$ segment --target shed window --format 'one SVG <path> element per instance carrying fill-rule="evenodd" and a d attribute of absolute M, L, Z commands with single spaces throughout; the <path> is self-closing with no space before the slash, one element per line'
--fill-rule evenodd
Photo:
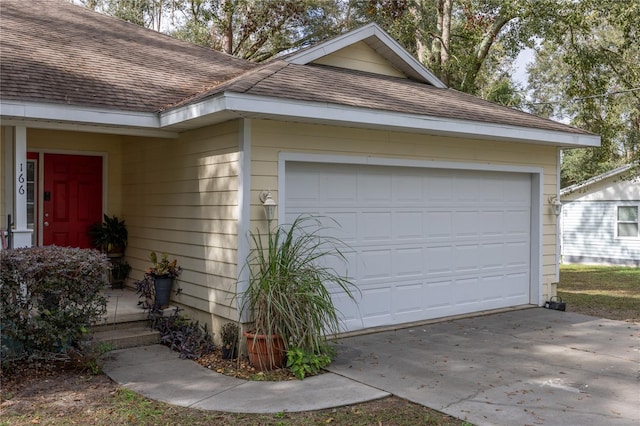
<path fill-rule="evenodd" d="M 638 206 L 619 206 L 617 214 L 617 233 L 618 237 L 638 237 L 639 223 Z"/>

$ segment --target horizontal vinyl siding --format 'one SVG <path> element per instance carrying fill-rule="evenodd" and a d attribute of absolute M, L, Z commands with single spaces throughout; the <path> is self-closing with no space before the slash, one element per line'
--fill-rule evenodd
<path fill-rule="evenodd" d="M 265 186 L 257 185 L 256 181 L 266 181 L 270 185 L 277 185 L 277 176 L 278 154 L 281 152 L 363 156 L 430 161 L 454 162 L 537 167 L 544 169 L 543 186 L 543 252 L 543 298 L 548 298 L 551 291 L 550 284 L 556 281 L 556 219 L 547 203 L 548 196 L 557 194 L 556 147 L 477 140 L 460 139 L 407 133 L 379 131 L 307 124 L 287 123 L 286 127 L 277 121 L 254 120 L 253 124 L 252 191 L 257 192 Z M 257 212 L 260 207 L 257 201 L 257 195 L 252 195 L 253 211 Z M 259 169 L 262 174 L 258 177 L 254 171 Z M 277 193 L 273 191 L 274 199 L 277 199 Z M 262 216 L 251 216 L 254 220 Z M 272 190 L 278 186 L 270 186 Z"/>
<path fill-rule="evenodd" d="M 237 278 L 238 158 L 238 122 L 232 122 L 184 133 L 178 140 L 135 138 L 127 139 L 123 170 L 123 195 L 125 216 L 129 230 L 129 247 L 126 255 L 134 269 L 132 277 L 140 278 L 144 269 L 150 266 L 148 256 L 151 251 L 170 253 L 170 258 L 177 258 L 184 271 L 177 282 L 183 293 L 171 297 L 178 303 L 202 312 L 232 319 L 236 317 L 234 300 Z"/>
<path fill-rule="evenodd" d="M 563 204 L 562 218 L 562 252 L 563 260 L 568 262 L 603 263 L 640 263 L 640 238 L 620 238 L 616 237 L 617 217 L 617 206 L 632 205 L 640 205 L 640 202 L 624 201 L 620 202 L 602 201 L 576 201 Z"/>
<path fill-rule="evenodd" d="M 361 41 L 353 45 L 346 47 L 328 55 L 318 59 L 313 63 L 332 66 L 342 68 L 359 70 L 379 74 L 397 77 L 406 78 L 404 74 L 392 66 L 389 61 L 382 57 L 374 50 L 365 43 Z"/>

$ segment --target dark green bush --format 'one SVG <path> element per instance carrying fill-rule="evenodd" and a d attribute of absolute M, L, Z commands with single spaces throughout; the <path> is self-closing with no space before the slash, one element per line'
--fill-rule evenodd
<path fill-rule="evenodd" d="M 41 359 L 46 360 L 65 359 L 80 349 L 83 335 L 91 325 L 101 319 L 106 314 L 106 300 L 100 291 L 105 287 L 109 262 L 105 255 L 93 250 L 47 246 L 0 251 L 0 294 L 2 306 L 0 313 L 0 359 L 4 368 L 17 361 Z"/>

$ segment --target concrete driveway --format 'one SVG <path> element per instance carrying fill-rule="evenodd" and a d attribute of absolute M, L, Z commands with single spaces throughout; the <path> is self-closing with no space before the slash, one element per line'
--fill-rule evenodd
<path fill-rule="evenodd" d="M 341 339 L 338 345 L 338 356 L 330 371 L 479 425 L 640 425 L 640 325 L 539 308 L 521 310 L 437 323 L 405 329 Z"/>

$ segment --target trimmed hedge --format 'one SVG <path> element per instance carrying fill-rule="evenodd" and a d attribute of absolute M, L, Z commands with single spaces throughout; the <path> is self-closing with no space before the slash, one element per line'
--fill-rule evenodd
<path fill-rule="evenodd" d="M 0 313 L 0 360 L 4 368 L 18 361 L 41 359 L 47 360 L 66 359 L 72 352 L 79 351 L 83 336 L 92 324 L 104 317 L 106 310 L 106 300 L 100 291 L 107 285 L 107 271 L 110 266 L 107 256 L 95 250 L 47 246 L 0 251 L 0 294 L 2 306 Z"/>

